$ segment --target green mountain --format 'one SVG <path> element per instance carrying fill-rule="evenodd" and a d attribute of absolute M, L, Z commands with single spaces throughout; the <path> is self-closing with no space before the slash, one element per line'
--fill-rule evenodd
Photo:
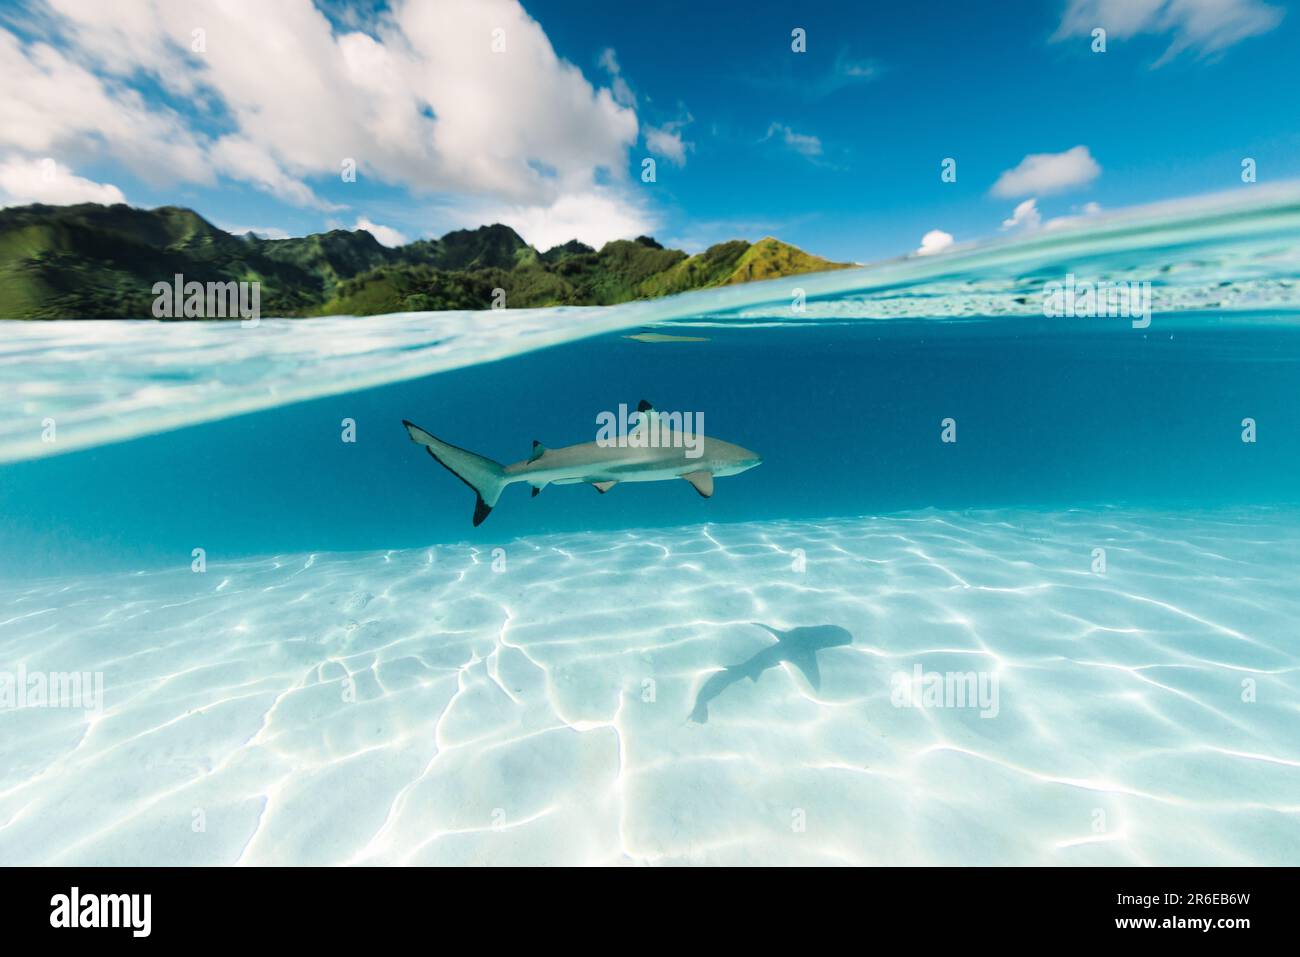
<path fill-rule="evenodd" d="M 187 282 L 259 282 L 261 315 L 298 316 L 489 308 L 499 288 L 508 307 L 610 304 L 735 283 L 847 267 L 809 254 L 769 237 L 753 244 L 740 240 L 718 244 L 695 256 L 666 248 L 649 237 L 609 242 L 598 251 L 575 240 L 541 253 L 527 244 L 511 228 L 496 224 L 388 249 L 367 232 L 339 230 L 292 239 L 270 240 L 228 234 L 189 209 L 170 207 L 142 210 L 120 205 L 85 204 L 72 206 L 33 205 L 0 209 L 0 319 L 153 318 L 154 284 L 181 274 Z"/>

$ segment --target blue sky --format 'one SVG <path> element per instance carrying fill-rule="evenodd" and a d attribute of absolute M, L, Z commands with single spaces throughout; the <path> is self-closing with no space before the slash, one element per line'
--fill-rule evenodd
<path fill-rule="evenodd" d="M 1092 0 L 908 3 L 789 2 L 608 4 L 555 0 L 423 0 L 386 4 L 285 0 L 220 6 L 204 0 L 123 0 L 110 6 L 73 0 L 33 0 L 1 7 L 0 69 L 10 85 L 0 107 L 0 202 L 124 200 L 135 205 L 187 204 L 221 226 L 285 235 L 361 225 L 392 243 L 500 219 L 541 247 L 575 235 L 591 243 L 644 231 L 692 251 L 724 239 L 772 234 L 832 259 L 868 261 L 909 252 L 933 229 L 962 241 L 1040 226 L 1054 218 L 1177 196 L 1241 188 L 1241 160 L 1254 158 L 1260 183 L 1300 177 L 1300 14 L 1266 0 Z M 1105 53 L 1093 52 L 1092 26 L 1107 29 Z M 358 164 L 356 182 L 344 182 L 339 167 L 349 158 Z M 806 30 L 806 53 L 791 50 L 793 29 Z M 956 160 L 956 182 L 941 181 L 943 159 Z M 645 157 L 655 158 L 656 182 L 640 178 Z"/>

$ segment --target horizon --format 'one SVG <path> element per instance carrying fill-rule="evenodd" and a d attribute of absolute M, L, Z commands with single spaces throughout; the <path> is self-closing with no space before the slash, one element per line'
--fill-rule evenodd
<path fill-rule="evenodd" d="M 140 212 L 155 213 L 169 208 L 193 214 L 214 228 L 236 238 L 243 238 L 250 235 L 262 242 L 279 242 L 338 232 L 348 234 L 364 232 L 381 245 L 385 245 L 367 228 L 360 226 L 350 227 L 340 226 L 298 236 L 265 236 L 254 230 L 234 232 L 219 225 L 201 211 L 189 206 L 168 204 L 152 207 L 135 206 L 129 203 L 98 203 L 54 204 L 36 202 L 27 204 L 0 207 L 0 209 L 49 208 L 70 208 L 76 206 L 96 206 L 107 209 L 118 206 Z M 574 243 L 582 243 L 576 237 L 545 247 L 538 247 L 530 243 L 516 230 L 507 223 L 494 222 L 467 227 L 458 227 L 437 235 L 432 235 L 409 239 L 401 246 L 391 246 L 386 248 L 397 248 L 423 241 L 439 241 L 455 233 L 472 233 L 487 229 L 502 228 L 511 230 L 517 238 L 540 253 L 547 253 Z M 766 240 L 782 241 L 777 236 L 765 235 L 754 239 L 738 236 L 719 241 L 716 245 L 739 240 L 753 245 Z M 608 242 L 624 241 L 631 242 L 647 239 L 665 248 L 654 236 L 644 234 L 631 237 L 619 237 Z M 587 247 L 595 253 L 602 247 Z"/>

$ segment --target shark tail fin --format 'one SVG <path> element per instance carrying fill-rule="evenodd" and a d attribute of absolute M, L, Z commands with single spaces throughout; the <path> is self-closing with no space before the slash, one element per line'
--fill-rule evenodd
<path fill-rule="evenodd" d="M 402 420 L 413 442 L 424 446 L 430 455 L 472 489 L 477 495 L 472 525 L 477 526 L 484 521 L 498 501 L 502 491 L 508 483 L 503 466 L 495 461 L 449 444 L 439 439 L 413 423 Z"/>

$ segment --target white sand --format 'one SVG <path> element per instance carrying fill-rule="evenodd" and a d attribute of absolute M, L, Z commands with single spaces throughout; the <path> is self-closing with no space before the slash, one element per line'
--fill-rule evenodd
<path fill-rule="evenodd" d="M 464 545 L 403 552 L 278 557 L 171 571 L 3 586 L 0 590 L 0 670 L 104 671 L 104 712 L 41 708 L 0 711 L 0 864 L 587 863 L 1300 864 L 1300 587 L 1300 515 L 1268 510 L 1169 515 L 1114 510 L 1051 515 L 1032 512 L 927 513 L 813 525 L 789 522 L 557 536 L 504 544 L 506 570 L 493 571 L 491 550 Z M 710 704 L 705 725 L 685 720 L 705 679 L 775 643 L 754 621 L 780 628 L 835 624 L 853 633 L 853 645 L 819 651 L 820 690 L 787 662 L 725 688 Z M 983 719 L 974 708 L 902 708 L 891 705 L 891 674 L 922 669 L 997 674 L 999 714 Z M 1107 549 L 1107 574 L 1091 572 L 1093 548 Z M 794 549 L 806 551 L 806 570 L 794 571 Z M 1242 701 L 1244 680 L 1254 681 L 1256 701 Z"/>

